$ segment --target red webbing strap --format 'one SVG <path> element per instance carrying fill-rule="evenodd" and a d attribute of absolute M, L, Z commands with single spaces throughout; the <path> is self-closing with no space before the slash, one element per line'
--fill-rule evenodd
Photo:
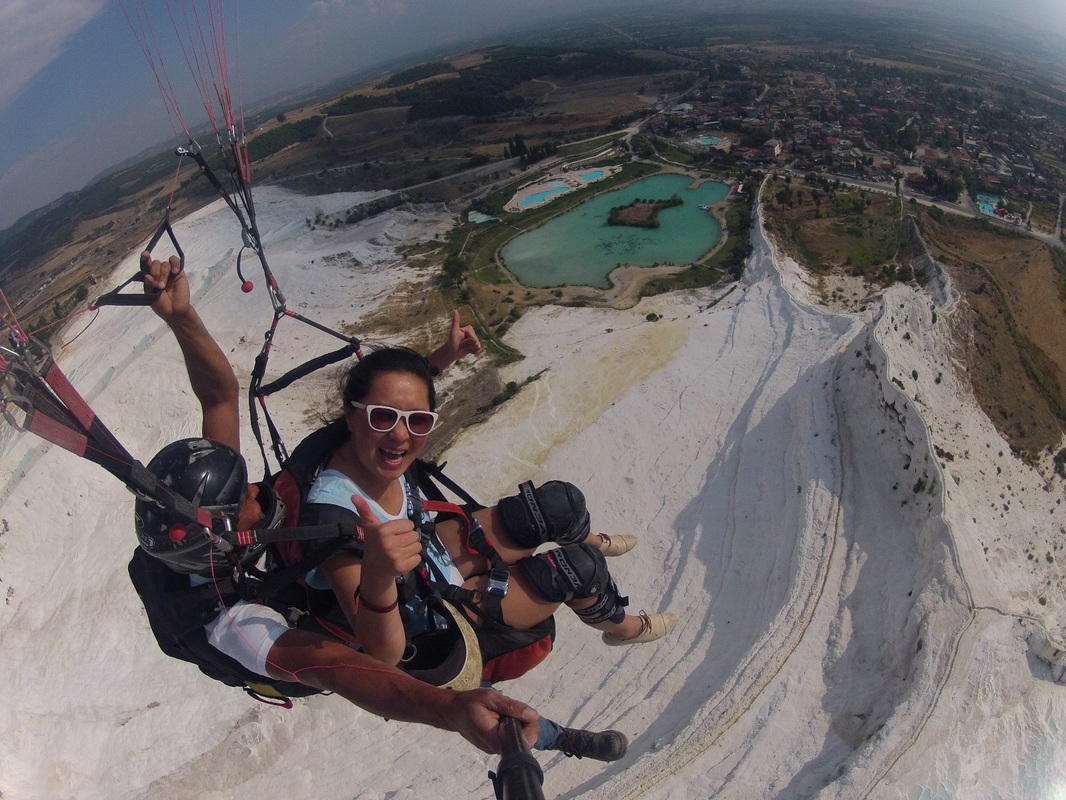
<path fill-rule="evenodd" d="M 287 709 L 292 709 L 294 705 L 290 697 L 284 696 L 275 697 L 266 695 L 246 683 L 243 687 L 245 693 L 254 699 L 262 703 Z"/>
<path fill-rule="evenodd" d="M 159 500 L 186 520 L 211 529 L 213 522 L 210 512 L 171 492 L 126 450 L 75 389 L 49 354 L 47 361 L 40 374 L 24 362 L 15 364 L 8 374 L 21 394 L 18 404 L 26 413 L 25 429 L 38 436 L 102 467 L 134 491 L 144 493 Z"/>
<path fill-rule="evenodd" d="M 96 415 L 61 371 L 53 360 L 43 375 L 45 380 L 65 406 L 87 431 L 96 419 Z"/>
<path fill-rule="evenodd" d="M 110 465 L 123 465 L 133 461 L 128 453 L 100 421 L 53 362 L 49 363 L 44 371 L 51 385 L 36 372 L 19 364 L 10 374 L 21 394 L 21 402 L 17 403 L 27 413 L 25 429 L 79 456 L 87 458 L 111 471 L 123 480 L 127 480 L 130 470 L 125 468 L 118 475 Z"/>
<path fill-rule="evenodd" d="M 86 456 L 88 441 L 86 436 L 75 431 L 54 419 L 38 411 L 34 410 L 30 415 L 26 430 L 79 456 Z"/>
<path fill-rule="evenodd" d="M 50 355 L 42 378 L 53 394 L 49 395 L 44 387 L 35 387 L 29 430 L 75 454 L 84 457 L 105 468 L 131 488 L 135 487 L 159 497 L 162 488 L 140 463 L 136 461 L 81 396 Z M 211 526 L 211 514 L 198 508 L 194 511 L 182 497 L 174 510 L 202 525 Z M 32 382 L 39 383 L 38 376 L 34 373 Z M 74 423 L 81 426 L 80 431 L 73 428 Z"/>
<path fill-rule="evenodd" d="M 487 555 L 483 551 L 478 549 L 470 543 L 471 524 L 465 510 L 459 505 L 446 501 L 422 500 L 421 504 L 425 511 L 436 513 L 446 513 L 454 515 L 459 519 L 462 529 L 462 543 L 465 550 L 472 555 Z"/>

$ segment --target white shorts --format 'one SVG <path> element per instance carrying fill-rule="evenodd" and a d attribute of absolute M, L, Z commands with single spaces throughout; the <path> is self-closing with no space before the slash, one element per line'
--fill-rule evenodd
<path fill-rule="evenodd" d="M 239 601 L 233 605 L 221 611 L 215 619 L 204 626 L 211 645 L 236 660 L 248 669 L 258 674 L 269 677 L 266 666 L 269 652 L 275 643 L 289 628 L 284 617 L 277 611 L 265 605 L 243 601 Z"/>

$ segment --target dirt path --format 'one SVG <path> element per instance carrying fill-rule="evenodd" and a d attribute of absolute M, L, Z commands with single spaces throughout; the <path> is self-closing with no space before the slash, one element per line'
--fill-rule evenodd
<path fill-rule="evenodd" d="M 602 289 L 586 286 L 571 286 L 562 288 L 562 296 L 556 301 L 561 304 L 572 303 L 584 300 L 600 305 L 622 310 L 631 308 L 639 302 L 641 289 L 653 278 L 675 274 L 686 267 L 677 265 L 654 267 L 643 267 L 628 265 L 614 269 L 609 275 L 612 285 L 610 289 Z"/>

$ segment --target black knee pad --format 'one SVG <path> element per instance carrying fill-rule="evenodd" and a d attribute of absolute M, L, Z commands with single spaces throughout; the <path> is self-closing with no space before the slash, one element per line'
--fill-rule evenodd
<path fill-rule="evenodd" d="M 501 519 L 511 539 L 521 547 L 534 548 L 549 542 L 568 544 L 581 542 L 590 532 L 590 520 L 583 493 L 571 483 L 560 481 L 550 481 L 537 488 L 529 481 L 520 484 L 518 495 L 501 499 L 497 505 Z"/>
<path fill-rule="evenodd" d="M 607 566 L 606 559 L 597 547 L 582 543 L 569 545 L 520 559 L 515 565 L 544 598 L 552 602 L 567 603 L 573 600 L 597 598 L 597 602 L 591 607 L 574 611 L 585 623 L 594 624 L 609 621 L 617 623 L 626 615 L 624 609 L 628 604 L 628 598 L 621 596 Z"/>

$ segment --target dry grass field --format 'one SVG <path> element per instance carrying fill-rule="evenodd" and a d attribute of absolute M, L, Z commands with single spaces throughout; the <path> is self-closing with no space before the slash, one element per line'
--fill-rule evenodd
<path fill-rule="evenodd" d="M 787 183 L 782 178 L 773 178 L 766 184 L 763 209 L 767 225 L 781 246 L 816 275 L 842 273 L 865 280 L 873 287 L 883 286 L 909 274 L 909 255 L 901 246 L 906 240 L 898 200 L 893 196 L 844 185 L 827 187 L 821 183 L 809 184 L 795 178 Z"/>
<path fill-rule="evenodd" d="M 1017 452 L 1032 456 L 1059 450 L 1066 421 L 1066 253 L 1027 236 L 974 221 L 944 215 L 940 220 L 922 210 L 921 227 L 934 257 L 945 266 L 964 299 L 966 310 L 956 337 L 975 392 L 985 411 Z"/>
<path fill-rule="evenodd" d="M 963 299 L 953 330 L 959 360 L 983 408 L 1015 451 L 1032 461 L 1059 451 L 1066 428 L 1066 253 L 1024 233 L 916 204 L 907 204 L 902 220 L 896 198 L 844 186 L 830 193 L 793 181 L 790 188 L 777 178 L 766 185 L 764 208 L 769 228 L 776 241 L 808 269 L 823 288 L 823 302 L 843 310 L 858 310 L 870 293 L 895 280 L 914 280 L 906 232 L 914 218 L 933 256 L 946 269 Z M 848 281 L 853 288 L 858 280 L 863 287 L 843 297 L 837 289 Z"/>
<path fill-rule="evenodd" d="M 253 164 L 254 173 L 303 192 L 356 191 L 418 187 L 418 200 L 449 201 L 474 188 L 451 176 L 460 174 L 473 159 L 500 160 L 515 137 L 520 137 L 530 146 L 549 141 L 561 146 L 617 130 L 620 120 L 649 109 L 654 97 L 679 80 L 691 79 L 694 73 L 671 70 L 659 74 L 630 77 L 603 77 L 529 80 L 507 93 L 525 99 L 523 110 L 489 120 L 462 117 L 406 122 L 406 108 L 388 108 L 329 118 L 318 136 Z M 363 87 L 353 94 L 374 93 L 373 87 Z M 316 106 L 319 112 L 333 101 Z"/>

